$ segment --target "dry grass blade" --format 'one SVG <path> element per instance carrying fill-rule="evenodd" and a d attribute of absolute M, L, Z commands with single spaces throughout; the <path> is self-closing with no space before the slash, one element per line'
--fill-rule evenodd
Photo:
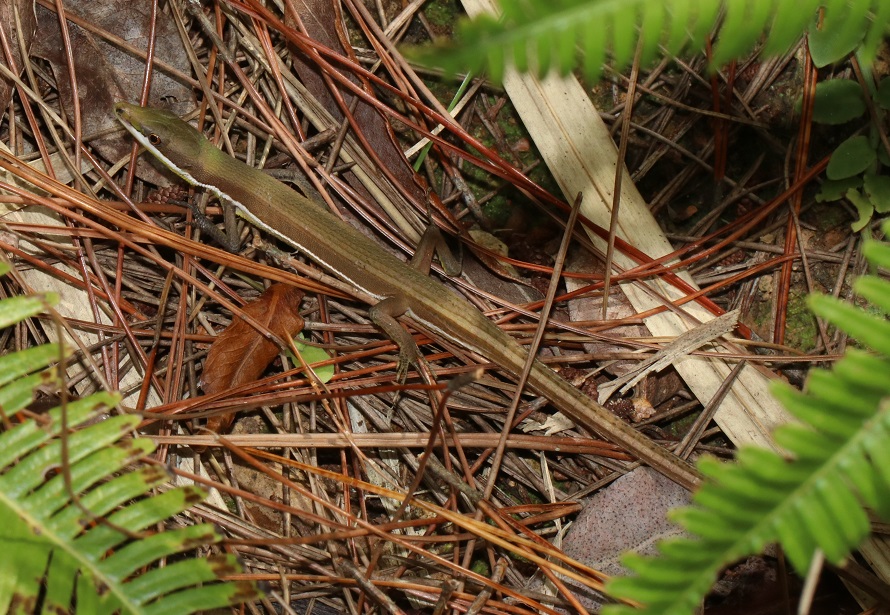
<path fill-rule="evenodd" d="M 583 193 L 588 197 L 583 201 L 584 215 L 601 226 L 608 227 L 616 163 L 616 151 L 608 132 L 583 88 L 574 77 L 540 79 L 508 70 L 504 82 L 521 115 L 565 194 Z M 788 420 L 786 414 L 767 392 L 769 379 L 750 366 L 745 370 L 715 418 L 723 431 L 737 444 L 752 442 L 772 446 L 769 429 Z M 618 226 L 618 237 L 633 238 L 633 244 L 654 259 L 672 252 L 672 248 L 633 183 L 628 178 L 623 184 L 622 206 Z M 684 360 L 676 366 L 700 400 L 709 400 L 732 369 L 719 360 Z M 622 288 L 639 312 L 660 309 L 683 296 L 661 278 L 645 284 L 623 284 Z M 675 310 L 685 312 L 682 317 L 670 312 L 653 315 L 645 321 L 654 336 L 679 336 L 695 322 L 708 320 L 714 317 L 696 305 L 686 305 Z M 486 0 L 465 0 L 464 5 L 470 15 L 495 11 L 494 4 Z M 638 263 L 618 253 L 613 263 L 623 271 L 635 268 Z"/>

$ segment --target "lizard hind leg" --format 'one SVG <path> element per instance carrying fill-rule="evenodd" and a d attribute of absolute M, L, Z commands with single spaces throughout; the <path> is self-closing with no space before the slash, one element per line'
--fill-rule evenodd
<path fill-rule="evenodd" d="M 434 224 L 430 224 L 426 229 L 409 263 L 411 267 L 425 274 L 430 273 L 433 255 L 437 255 L 443 270 L 448 276 L 458 276 L 461 271 L 461 264 L 450 250 L 443 237 L 440 230 Z"/>
<path fill-rule="evenodd" d="M 392 340 L 399 346 L 399 362 L 397 370 L 397 381 L 400 385 L 405 382 L 409 365 L 414 364 L 425 381 L 429 382 L 431 378 L 429 369 L 414 339 L 397 319 L 408 311 L 409 303 L 405 296 L 398 295 L 385 298 L 370 308 L 369 315 L 372 321 Z M 425 231 L 409 264 L 413 268 L 427 274 L 429 273 L 433 255 L 438 255 L 440 264 L 447 275 L 460 275 L 460 264 L 450 251 L 436 225 L 430 224 Z M 395 397 L 393 408 L 398 402 L 399 396 Z"/>

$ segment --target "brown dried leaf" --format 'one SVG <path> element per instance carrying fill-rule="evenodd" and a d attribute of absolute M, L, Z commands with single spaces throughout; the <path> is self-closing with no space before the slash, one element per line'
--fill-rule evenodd
<path fill-rule="evenodd" d="M 416 174 L 399 147 L 391 126 L 379 111 L 364 101 L 358 101 L 353 112 L 356 122 L 374 153 L 391 172 L 404 190 L 408 191 L 416 202 L 423 203 L 428 199 L 422 178 Z M 344 31 L 338 34 L 337 28 L 342 19 L 335 8 L 333 0 L 295 0 L 294 5 L 308 36 L 343 56 L 359 63 L 351 46 L 343 46 Z M 294 69 L 307 89 L 338 122 L 344 118 L 342 112 L 317 66 L 298 50 L 292 48 L 292 58 Z M 352 186 L 363 194 L 366 190 L 351 172 L 344 175 Z M 355 83 L 360 84 L 359 80 L 346 69 L 341 72 Z M 340 93 L 348 104 L 352 104 L 353 95 L 345 91 Z M 289 11 L 285 21 L 289 26 L 298 27 Z M 387 181 L 381 176 L 380 181 Z"/>
<path fill-rule="evenodd" d="M 230 325 L 216 339 L 212 345 L 204 365 L 201 384 L 204 392 L 209 395 L 246 384 L 258 379 L 279 353 L 279 347 L 249 324 L 236 316 Z M 283 339 L 291 339 L 302 330 L 304 323 L 298 309 L 304 293 L 297 288 L 283 284 L 274 284 L 256 299 L 243 308 L 243 312 L 265 326 L 270 332 Z M 207 428 L 218 433 L 228 431 L 235 414 L 228 414 L 209 418 Z"/>
<path fill-rule="evenodd" d="M 571 300 L 568 305 L 571 321 L 599 320 L 603 318 L 601 297 L 582 297 Z M 637 312 L 619 285 L 612 284 L 606 316 L 606 320 L 630 319 L 636 316 Z M 586 252 L 578 250 L 571 253 L 566 269 L 576 272 L 603 275 L 605 271 L 603 262 Z M 608 334 L 617 339 L 622 337 L 635 338 L 644 338 L 650 336 L 648 331 L 644 325 L 626 325 L 610 329 Z M 591 353 L 627 352 L 629 347 L 601 341 L 585 343 L 585 351 Z M 638 365 L 639 361 L 625 360 L 611 362 L 605 369 L 610 374 L 620 376 L 633 371 Z M 587 284 L 587 281 L 574 278 L 566 278 L 567 291 L 574 291 Z"/>
<path fill-rule="evenodd" d="M 112 103 L 122 100 L 135 102 L 141 90 L 145 66 L 142 59 L 126 52 L 68 21 L 84 137 L 120 127 L 111 111 Z M 120 37 L 139 50 L 147 51 L 150 20 L 150 3 L 115 0 L 96 2 L 89 0 L 65 0 L 66 12 Z M 73 94 L 57 13 L 41 6 L 37 6 L 37 30 L 32 55 L 45 59 L 51 66 L 59 92 L 62 108 L 70 119 L 73 107 Z M 193 110 L 195 104 L 192 89 L 157 69 L 153 76 L 148 105 L 164 107 L 181 115 Z M 159 11 L 157 16 L 155 52 L 157 58 L 187 74 L 191 69 L 180 37 L 170 15 Z M 129 153 L 133 141 L 118 134 L 93 140 L 92 144 L 106 159 L 115 160 Z M 155 184 L 164 185 L 169 183 L 150 165 L 142 163 L 137 167 L 140 178 Z"/>
<path fill-rule="evenodd" d="M 16 69 L 20 75 L 23 70 L 24 62 L 19 51 L 22 47 L 27 51 L 31 47 L 36 27 L 34 8 L 34 0 L 9 0 L 0 2 L 0 28 L 3 28 L 5 38 L 9 43 Z M 2 119 L 2 113 L 6 111 L 12 96 L 13 85 L 4 78 L 0 78 L 0 119 Z M 21 31 L 16 26 L 15 15 L 17 11 L 21 26 Z M 3 63 L 9 67 L 9 64 L 4 58 Z M 23 44 L 19 43 L 18 37 L 21 37 Z"/>
<path fill-rule="evenodd" d="M 481 261 L 494 273 L 512 281 L 526 285 L 528 285 L 527 282 L 523 281 L 515 267 L 509 263 L 504 262 L 484 252 L 475 250 L 473 244 L 470 244 L 470 248 L 478 259 Z M 509 257 L 509 250 L 506 244 L 490 233 L 486 231 L 476 229 L 472 229 L 467 232 L 475 243 L 484 248 L 505 257 Z"/>

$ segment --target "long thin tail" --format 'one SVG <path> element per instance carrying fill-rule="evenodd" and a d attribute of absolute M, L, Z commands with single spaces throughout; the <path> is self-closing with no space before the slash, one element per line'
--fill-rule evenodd
<path fill-rule="evenodd" d="M 592 430 L 623 448 L 629 453 L 689 490 L 693 490 L 700 484 L 702 477 L 694 466 L 655 443 L 568 382 L 542 363 L 536 361 L 529 380 L 533 388 L 540 394 L 544 396 L 565 415 L 577 424 Z"/>

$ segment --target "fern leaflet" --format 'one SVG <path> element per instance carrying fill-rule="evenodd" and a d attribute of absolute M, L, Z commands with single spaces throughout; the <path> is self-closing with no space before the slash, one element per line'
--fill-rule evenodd
<path fill-rule="evenodd" d="M 810 306 L 818 314 L 860 340 L 872 351 L 852 350 L 830 370 L 813 371 L 804 394 L 786 386 L 775 387 L 775 394 L 800 423 L 783 426 L 775 432 L 776 442 L 790 453 L 788 458 L 767 450 L 753 447 L 740 449 L 736 464 L 725 464 L 707 458 L 698 465 L 709 480 L 693 498 L 697 506 L 674 511 L 674 517 L 695 539 L 676 539 L 660 545 L 661 557 L 647 558 L 631 555 L 624 561 L 637 575 L 613 580 L 607 588 L 611 594 L 645 603 L 642 612 L 661 615 L 685 615 L 693 612 L 723 567 L 776 541 L 781 542 L 789 561 L 803 574 L 817 549 L 831 562 L 840 563 L 871 530 L 865 507 L 875 510 L 884 519 L 890 518 L 890 448 L 886 447 L 890 431 L 890 281 L 876 276 L 865 276 L 856 281 L 855 290 L 883 314 L 878 317 L 829 297 L 811 297 Z M 874 242 L 866 246 L 865 253 L 874 264 L 890 264 L 890 244 Z M 608 606 L 608 615 L 638 613 L 625 606 Z M 883 226 L 885 234 L 890 233 L 889 222 Z"/>
<path fill-rule="evenodd" d="M 220 540 L 213 527 L 205 524 L 156 533 L 149 530 L 203 498 L 203 491 L 193 487 L 174 488 L 154 496 L 150 492 L 168 481 L 164 468 L 138 462 L 155 448 L 151 440 L 125 438 L 140 422 L 139 416 L 117 416 L 91 424 L 98 412 L 117 403 L 118 396 L 104 391 L 65 405 L 69 434 L 67 438 L 68 486 L 61 471 L 62 443 L 60 439 L 62 408 L 56 408 L 43 417 L 12 426 L 11 417 L 31 403 L 36 388 L 58 379 L 53 370 L 43 369 L 59 357 L 60 347 L 51 344 L 0 356 L 0 410 L 6 430 L 0 430 L 0 560 L 0 612 L 9 613 L 159 614 L 182 613 L 233 605 L 252 599 L 258 594 L 250 583 L 220 583 L 219 574 L 239 571 L 233 556 L 182 560 L 162 568 L 155 567 L 159 561 Z M 0 302 L 0 323 L 11 324 L 42 312 L 52 297 L 7 298 Z M 7 270 L 0 262 L 0 275 Z"/>
<path fill-rule="evenodd" d="M 660 50 L 668 54 L 677 54 L 687 47 L 702 49 L 709 35 L 716 30 L 716 42 L 711 61 L 717 66 L 746 54 L 765 37 L 764 52 L 771 55 L 782 53 L 794 44 L 809 27 L 823 42 L 813 54 L 818 66 L 837 61 L 864 42 L 863 57 L 872 59 L 890 20 L 888 3 L 882 0 L 631 0 L 500 0 L 501 19 L 486 14 L 461 23 L 454 43 L 435 46 L 419 52 L 421 62 L 453 72 L 486 70 L 493 80 L 500 81 L 508 64 L 522 71 L 531 70 L 543 75 L 553 68 L 564 74 L 580 66 L 588 78 L 596 78 L 600 73 L 607 50 L 611 52 L 612 67 L 618 72 L 629 63 L 638 42 L 642 43 L 642 62 L 649 62 Z M 814 29 L 819 9 L 825 10 L 825 21 L 820 32 Z"/>

